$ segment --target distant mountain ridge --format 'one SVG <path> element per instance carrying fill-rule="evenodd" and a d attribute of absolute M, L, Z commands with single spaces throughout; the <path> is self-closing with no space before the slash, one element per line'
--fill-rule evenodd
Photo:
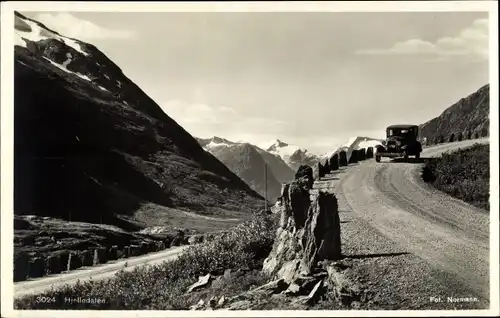
<path fill-rule="evenodd" d="M 248 184 L 249 186 L 263 196 L 265 196 L 265 176 L 264 172 L 265 164 L 268 166 L 267 177 L 267 186 L 268 190 L 267 195 L 269 201 L 273 202 L 280 195 L 282 183 L 291 181 L 294 177 L 294 171 L 278 156 L 268 152 L 254 145 L 244 142 L 233 142 L 221 137 L 213 136 L 215 137 L 205 139 L 197 138 L 200 145 L 226 165 L 232 171 Z"/>
<path fill-rule="evenodd" d="M 433 144 L 437 143 L 441 140 L 446 142 L 451 140 L 475 138 L 489 136 L 489 113 L 490 109 L 489 100 L 489 84 L 486 84 L 473 93 L 461 99 L 449 107 L 436 117 L 419 126 L 421 139 L 425 138 L 428 144 Z"/>
<path fill-rule="evenodd" d="M 278 139 L 267 147 L 266 151 L 270 153 L 278 156 L 282 158 L 285 163 L 290 166 L 293 171 L 297 171 L 301 165 L 306 165 L 313 166 L 319 161 L 319 157 L 307 151 L 308 150 L 295 145 L 291 145 L 282 141 Z"/>

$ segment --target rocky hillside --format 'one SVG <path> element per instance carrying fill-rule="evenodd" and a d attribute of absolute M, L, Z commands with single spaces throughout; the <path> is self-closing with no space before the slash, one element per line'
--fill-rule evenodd
<path fill-rule="evenodd" d="M 468 139 L 489 136 L 489 84 L 486 84 L 478 90 L 466 97 L 461 99 L 457 102 L 448 108 L 439 116 L 421 125 L 420 130 L 421 138 L 427 140 L 427 144 L 433 144 L 445 141 L 452 141 L 460 139 Z"/>
<path fill-rule="evenodd" d="M 233 142 L 223 138 L 217 137 L 206 139 L 197 139 L 204 149 L 212 154 L 227 166 L 233 172 L 249 185 L 253 189 L 263 196 L 265 195 L 265 174 L 264 169 L 267 163 L 267 173 L 267 197 L 270 202 L 275 202 L 275 200 L 280 194 L 282 182 L 283 183 L 294 179 L 294 172 L 283 161 L 280 157 L 276 156 L 248 143 Z"/>
<path fill-rule="evenodd" d="M 102 222 L 126 228 L 136 224 L 134 218 L 143 206 L 152 204 L 170 210 L 189 211 L 208 215 L 231 216 L 235 213 L 248 214 L 263 207 L 263 198 L 253 190 L 217 159 L 202 149 L 196 140 L 165 113 L 107 57 L 93 45 L 65 37 L 37 22 L 16 13 L 15 26 L 14 113 L 15 153 L 15 214 L 32 214 L 65 218 L 71 217 L 73 221 Z M 155 217 L 142 213 L 141 224 L 146 225 Z"/>
<path fill-rule="evenodd" d="M 301 165 L 305 165 L 314 166 L 318 162 L 319 158 L 315 155 L 309 152 L 305 149 L 301 148 L 297 146 L 288 144 L 278 139 L 272 144 L 266 148 L 266 151 L 272 154 L 276 155 L 280 157 L 291 167 L 293 171 L 297 171 L 297 170 Z"/>

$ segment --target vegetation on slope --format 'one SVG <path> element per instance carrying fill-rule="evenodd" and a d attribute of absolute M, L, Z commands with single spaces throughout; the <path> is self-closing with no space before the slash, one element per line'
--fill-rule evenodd
<path fill-rule="evenodd" d="M 49 291 L 41 295 L 32 295 L 23 297 L 15 300 L 15 309 L 107 309 L 120 310 L 124 309 L 141 310 L 174 310 L 187 309 L 199 300 L 201 294 L 186 294 L 188 286 L 196 282 L 198 277 L 209 273 L 213 275 L 222 275 L 228 268 L 235 272 L 232 278 L 223 276 L 220 280 L 213 283 L 215 288 L 211 288 L 210 293 L 220 292 L 227 297 L 241 292 L 248 289 L 253 285 L 259 285 L 267 280 L 260 272 L 263 261 L 271 250 L 274 239 L 277 220 L 276 215 L 260 215 L 205 243 L 191 246 L 175 260 L 159 265 L 137 268 L 129 272 L 121 271 L 111 279 L 100 281 L 90 281 L 73 285 L 67 285 L 61 289 Z M 77 299 L 79 297 L 86 299 L 90 297 L 104 299 L 106 303 L 92 304 L 75 302 L 71 303 L 65 302 L 65 298 Z M 243 277 L 235 277 L 240 269 L 246 269 L 248 274 Z M 42 295 L 51 301 L 41 303 L 36 301 Z"/>
<path fill-rule="evenodd" d="M 490 181 L 489 148 L 489 144 L 476 144 L 470 148 L 460 149 L 456 151 L 445 153 L 439 158 L 431 159 L 427 161 L 423 171 L 423 179 L 438 189 L 450 195 L 482 209 L 489 210 L 489 189 Z"/>

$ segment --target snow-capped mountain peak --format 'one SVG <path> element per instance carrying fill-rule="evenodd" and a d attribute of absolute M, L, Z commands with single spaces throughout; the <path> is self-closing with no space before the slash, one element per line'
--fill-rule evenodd
<path fill-rule="evenodd" d="M 316 163 L 318 159 L 315 155 L 310 153 L 305 149 L 298 146 L 289 144 L 278 139 L 266 149 L 267 151 L 272 154 L 276 155 L 282 158 L 293 170 L 297 170 L 299 166 L 303 164 L 312 166 Z"/>
<path fill-rule="evenodd" d="M 266 150 L 269 151 L 276 151 L 281 148 L 287 147 L 290 145 L 278 139 L 268 147 L 267 148 Z"/>
<path fill-rule="evenodd" d="M 89 53 L 85 52 L 82 47 L 78 41 L 61 35 L 56 32 L 49 29 L 41 23 L 16 15 L 15 18 L 15 32 L 14 45 L 22 46 L 26 48 L 29 42 L 37 42 L 43 40 L 47 40 L 51 39 L 56 40 L 72 48 L 85 56 L 89 56 Z"/>

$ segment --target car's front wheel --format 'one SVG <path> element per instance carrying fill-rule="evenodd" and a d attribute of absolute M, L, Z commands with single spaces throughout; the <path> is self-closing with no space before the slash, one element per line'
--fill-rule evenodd
<path fill-rule="evenodd" d="M 420 152 L 417 152 L 415 156 L 416 159 L 419 159 L 420 157 Z"/>
<path fill-rule="evenodd" d="M 381 157 L 380 156 L 376 156 L 375 158 L 376 162 L 380 162 L 381 161 Z"/>

